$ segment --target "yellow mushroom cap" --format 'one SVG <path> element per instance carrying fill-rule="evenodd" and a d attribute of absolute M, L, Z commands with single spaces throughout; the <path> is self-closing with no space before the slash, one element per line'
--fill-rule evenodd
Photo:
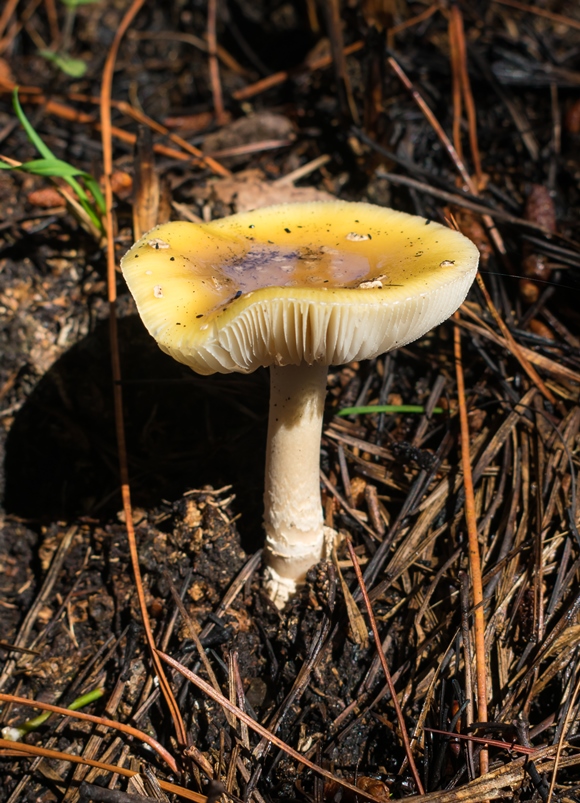
<path fill-rule="evenodd" d="M 122 270 L 146 327 L 164 351 L 201 374 L 237 372 L 249 373 L 261 366 L 309 363 L 339 364 L 373 357 L 413 341 L 450 316 L 462 303 L 476 274 L 479 254 L 475 246 L 464 235 L 426 219 L 369 204 L 338 201 L 276 205 L 202 224 L 175 222 L 158 226 L 139 240 L 122 259 Z"/>

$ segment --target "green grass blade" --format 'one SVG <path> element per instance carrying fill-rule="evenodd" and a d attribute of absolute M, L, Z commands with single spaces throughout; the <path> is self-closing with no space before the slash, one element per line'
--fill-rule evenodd
<path fill-rule="evenodd" d="M 88 174 L 84 174 L 83 177 L 84 182 L 87 188 L 92 195 L 101 214 L 104 215 L 106 210 L 106 205 L 105 200 L 98 183 L 92 175 Z"/>
<path fill-rule="evenodd" d="M 75 9 L 82 5 L 86 5 L 95 4 L 101 0 L 61 0 L 62 4 L 71 9 Z"/>
<path fill-rule="evenodd" d="M 371 406 L 351 407 L 340 410 L 336 415 L 341 416 L 364 414 L 389 413 L 389 414 L 408 413 L 424 414 L 426 410 L 425 406 L 415 405 L 373 405 Z M 435 407 L 432 412 L 435 414 L 440 414 L 444 412 L 443 408 Z"/>
<path fill-rule="evenodd" d="M 11 741 L 19 741 L 27 734 L 35 731 L 45 723 L 53 712 L 45 711 L 33 718 L 28 720 L 21 725 L 2 729 L 2 736 Z M 104 692 L 102 689 L 95 689 L 75 699 L 68 707 L 69 710 L 76 711 L 97 700 L 103 696 Z"/>
<path fill-rule="evenodd" d="M 81 170 L 68 163 L 53 157 L 51 158 L 32 160 L 24 163 L 16 168 L 22 171 L 41 176 L 53 178 L 58 177 L 67 180 L 77 176 L 85 178 L 86 174 Z"/>
<path fill-rule="evenodd" d="M 101 698 L 104 694 L 104 689 L 97 688 L 86 693 L 75 699 L 68 707 L 71 711 L 76 711 L 89 704 Z"/>
<path fill-rule="evenodd" d="M 74 78 L 79 78 L 84 76 L 87 70 L 87 63 L 83 60 L 74 58 L 67 55 L 58 53 L 48 50 L 40 50 L 39 54 L 44 58 L 52 63 L 68 76 Z"/>
<path fill-rule="evenodd" d="M 40 137 L 36 132 L 26 116 L 20 104 L 18 96 L 18 87 L 16 87 L 13 92 L 13 105 L 15 112 L 29 139 L 43 157 L 55 159 L 56 158 Z"/>
<path fill-rule="evenodd" d="M 82 207 L 89 217 L 94 225 L 99 231 L 103 230 L 101 218 L 88 196 L 86 192 L 79 182 L 77 182 L 75 178 L 65 178 L 65 180 L 74 191 L 76 194 Z"/>
<path fill-rule="evenodd" d="M 13 101 L 15 112 L 29 139 L 44 158 L 27 162 L 15 168 L 0 161 L 0 169 L 17 169 L 34 174 L 52 178 L 62 178 L 71 187 L 78 197 L 80 204 L 97 230 L 103 231 L 101 216 L 105 211 L 106 205 L 98 184 L 93 176 L 57 158 L 50 150 L 35 131 L 25 114 L 20 104 L 18 96 L 18 88 L 14 88 Z M 77 178 L 82 180 L 93 197 L 94 203 L 89 197 L 85 189 Z"/>

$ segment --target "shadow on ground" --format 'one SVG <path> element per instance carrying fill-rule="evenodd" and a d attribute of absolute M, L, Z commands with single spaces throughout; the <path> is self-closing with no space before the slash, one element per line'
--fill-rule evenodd
<path fill-rule="evenodd" d="M 186 490 L 209 484 L 218 487 L 233 483 L 238 497 L 233 509 L 242 513 L 240 531 L 259 539 L 260 527 L 268 390 L 267 374 L 263 370 L 249 376 L 199 377 L 161 352 L 135 315 L 119 320 L 126 430 L 133 505 L 150 508 L 164 499 L 173 500 Z M 122 507 L 120 502 L 109 349 L 108 326 L 105 321 L 55 363 L 18 413 L 6 443 L 4 507 L 8 513 L 43 522 L 85 515 L 108 519 Z"/>

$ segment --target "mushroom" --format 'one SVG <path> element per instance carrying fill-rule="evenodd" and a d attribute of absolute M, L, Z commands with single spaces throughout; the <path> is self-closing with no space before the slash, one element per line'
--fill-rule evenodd
<path fill-rule="evenodd" d="M 271 597 L 280 608 L 313 565 L 326 555 L 334 532 L 324 526 L 320 492 L 319 453 L 328 366 L 371 358 L 413 341 L 450 316 L 463 301 L 477 272 L 478 249 L 463 235 L 427 219 L 368 204 L 337 201 L 277 205 L 202 224 L 177 222 L 160 225 L 140 239 L 122 259 L 122 270 L 144 323 L 163 351 L 200 374 L 247 372 L 269 365 L 271 381 L 264 502 L 265 551 L 265 585 Z"/>

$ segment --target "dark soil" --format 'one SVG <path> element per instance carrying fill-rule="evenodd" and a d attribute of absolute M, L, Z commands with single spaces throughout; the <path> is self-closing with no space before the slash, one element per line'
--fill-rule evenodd
<path fill-rule="evenodd" d="M 177 761 L 177 774 L 147 745 L 109 727 L 55 716 L 25 735 L 23 742 L 133 770 L 149 768 L 159 780 L 205 796 L 210 773 L 236 799 L 262 801 L 354 801 L 337 781 L 348 780 L 374 799 L 547 801 L 547 786 L 556 771 L 554 801 L 578 800 L 580 521 L 578 471 L 580 448 L 580 22 L 574 2 L 546 0 L 528 11 L 488 0 L 436 9 L 417 3 L 341 3 L 341 25 L 332 22 L 332 2 L 217 0 L 219 79 L 225 107 L 221 120 L 204 37 L 208 24 L 206 3 L 145 4 L 120 45 L 113 87 L 113 124 L 142 143 L 138 158 L 126 138 L 114 136 L 115 242 L 119 259 L 132 243 L 132 191 L 150 150 L 136 120 L 144 113 L 217 161 L 202 161 L 156 130 L 152 138 L 160 183 L 157 219 L 210 219 L 268 203 L 327 197 L 368 201 L 455 224 L 480 247 L 482 276 L 509 335 L 499 326 L 482 291 L 475 285 L 460 318 L 485 604 L 489 723 L 476 724 L 472 605 L 452 323 L 446 323 L 413 345 L 367 363 L 331 368 L 321 460 L 326 520 L 354 543 L 426 796 L 418 795 L 344 538 L 336 559 L 313 568 L 306 585 L 280 613 L 261 590 L 259 558 L 268 379 L 263 369 L 249 376 L 198 377 L 160 352 L 145 331 L 119 272 L 116 310 L 131 496 L 146 607 L 156 646 L 209 682 L 208 662 L 222 693 L 292 748 L 337 777 L 324 779 L 227 716 L 220 705 L 176 672 L 167 674 L 193 750 L 188 756 L 159 687 L 145 635 L 123 512 L 113 397 L 105 244 L 84 227 L 46 178 L 0 169 L 0 451 L 3 492 L 0 539 L 0 692 L 67 707 L 82 694 L 101 689 L 102 696 L 81 710 L 131 725 L 156 739 Z M 24 162 L 39 157 L 15 117 L 9 95 L 16 83 L 30 123 L 57 156 L 99 177 L 103 165 L 97 99 L 106 57 L 127 5 L 111 0 L 70 8 L 48 2 L 18 5 L 0 24 L 0 157 Z M 0 803 L 77 801 L 82 779 L 114 791 L 152 793 L 106 771 L 58 759 L 24 757 L 3 741 L 0 750 Z M 393 55 L 451 138 L 461 70 L 451 56 L 466 43 L 468 76 L 477 119 L 478 150 L 472 149 L 466 103 L 455 131 L 469 175 L 476 176 L 478 152 L 482 164 L 480 187 L 467 191 L 432 120 L 427 120 L 386 59 Z M 442 415 L 335 415 L 342 407 L 380 403 L 440 406 Z M 489 786 L 476 785 L 479 744 L 456 739 L 476 732 L 517 748 L 491 747 Z M 73 79 L 40 54 L 42 43 L 57 53 L 85 61 L 86 74 Z M 39 712 L 3 699 L 0 710 L 1 727 L 17 727 Z M 542 749 L 525 764 L 517 746 Z M 324 156 L 287 184 L 276 181 Z M 494 231 L 473 204 L 484 205 L 498 228 Z M 279 71 L 288 74 L 264 87 L 256 82 Z M 353 44 L 343 68 L 336 52 Z"/>

